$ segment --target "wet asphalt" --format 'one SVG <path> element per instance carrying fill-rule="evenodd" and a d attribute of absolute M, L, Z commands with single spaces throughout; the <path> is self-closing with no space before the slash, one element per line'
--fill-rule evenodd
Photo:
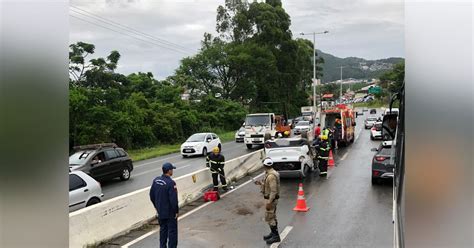
<path fill-rule="evenodd" d="M 363 121 L 368 113 L 364 111 L 364 115 L 357 118 L 356 135 L 356 141 L 351 145 L 336 151 L 334 155 L 336 162 L 336 167 L 330 167 L 328 179 L 320 178 L 316 173 L 310 174 L 306 179 L 289 178 L 281 180 L 281 189 L 277 212 L 280 233 L 286 229 L 287 234 L 279 247 L 393 247 L 392 200 L 392 181 L 386 181 L 380 185 L 371 185 L 371 161 L 374 154 L 370 149 L 378 146 L 380 141 L 370 141 L 370 131 L 363 128 Z M 264 201 L 257 186 L 250 182 L 238 188 L 218 201 L 193 212 L 179 221 L 179 247 L 270 247 L 262 240 L 262 236 L 270 231 L 263 220 L 264 212 Z M 307 212 L 293 212 L 296 202 L 299 182 L 303 183 L 306 202 L 311 209 Z M 141 247 L 159 247 L 159 234 L 156 232 L 130 246 L 134 248 Z"/>

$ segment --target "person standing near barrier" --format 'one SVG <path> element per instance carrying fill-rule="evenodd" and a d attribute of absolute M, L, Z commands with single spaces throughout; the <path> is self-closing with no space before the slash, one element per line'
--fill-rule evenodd
<path fill-rule="evenodd" d="M 209 167 L 212 174 L 213 183 L 214 189 L 214 191 L 218 191 L 218 183 L 219 185 L 218 177 L 219 177 L 224 191 L 228 190 L 224 171 L 225 157 L 220 153 L 220 149 L 218 147 L 214 147 L 211 154 L 206 157 L 206 166 Z"/>
<path fill-rule="evenodd" d="M 278 222 L 276 216 L 276 212 L 280 189 L 280 178 L 278 172 L 272 168 L 274 162 L 269 158 L 263 159 L 263 163 L 265 170 L 265 178 L 261 181 L 257 181 L 254 183 L 261 186 L 261 191 L 266 201 L 265 208 L 265 220 L 270 227 L 271 231 L 268 235 L 263 236 L 263 238 L 267 244 L 270 244 L 281 241 L 280 236 L 278 230 Z"/>
<path fill-rule="evenodd" d="M 327 171 L 329 155 L 330 147 L 327 141 L 328 138 L 327 135 L 322 135 L 321 137 L 321 141 L 319 144 L 318 152 L 318 156 L 320 175 L 322 177 L 326 177 L 327 175 Z"/>
<path fill-rule="evenodd" d="M 157 216 L 160 227 L 160 248 L 176 248 L 178 241 L 178 234 L 177 221 L 179 210 L 177 191 L 176 183 L 171 177 L 173 174 L 173 169 L 177 169 L 170 163 L 165 163 L 162 167 L 163 175 L 155 178 L 153 181 L 150 191 L 150 199 L 154 206 L 157 212 Z"/>

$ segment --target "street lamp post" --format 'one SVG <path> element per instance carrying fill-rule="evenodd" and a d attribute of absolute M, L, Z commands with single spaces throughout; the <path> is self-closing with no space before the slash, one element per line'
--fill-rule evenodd
<path fill-rule="evenodd" d="M 305 33 L 301 32 L 300 35 L 313 35 L 313 81 L 313 110 L 317 112 L 316 97 L 316 86 L 317 82 L 316 73 L 316 47 L 315 40 L 316 34 L 324 34 L 329 33 L 329 31 L 325 31 L 323 32 L 319 32 Z M 314 118 L 315 121 L 315 115 L 313 118 Z"/>
<path fill-rule="evenodd" d="M 340 96 L 339 100 L 341 103 L 342 99 L 342 69 L 346 67 L 345 66 L 341 66 L 339 67 L 340 69 Z"/>

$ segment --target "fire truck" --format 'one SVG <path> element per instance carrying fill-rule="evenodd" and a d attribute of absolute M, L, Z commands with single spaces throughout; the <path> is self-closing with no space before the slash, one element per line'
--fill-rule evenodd
<path fill-rule="evenodd" d="M 343 104 L 339 104 L 335 105 L 331 103 L 322 105 L 321 116 L 321 128 L 327 127 L 333 129 L 336 125 L 336 119 L 342 120 L 340 122 L 339 143 L 340 145 L 345 146 L 349 144 L 354 142 L 355 136 L 355 124 L 356 126 L 355 117 L 355 113 L 353 109 L 349 105 Z"/>

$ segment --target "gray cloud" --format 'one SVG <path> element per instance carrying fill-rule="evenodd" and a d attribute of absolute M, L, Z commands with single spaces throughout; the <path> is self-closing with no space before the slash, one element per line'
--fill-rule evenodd
<path fill-rule="evenodd" d="M 216 10 L 219 4 L 223 4 L 225 0 L 120 0 L 83 1 L 71 0 L 71 5 L 85 10 L 94 14 L 128 26 L 186 48 L 186 51 L 177 52 L 125 36 L 96 25 L 109 26 L 95 19 L 79 14 L 80 10 L 70 11 L 70 14 L 96 24 L 91 24 L 72 17 L 70 23 L 70 42 L 84 41 L 96 44 L 96 56 L 106 56 L 110 50 L 118 50 L 122 55 L 118 70 L 124 74 L 140 71 L 151 71 L 158 78 L 162 79 L 172 74 L 183 57 L 192 55 L 198 51 L 204 32 L 215 33 L 215 26 Z M 296 38 L 300 32 L 305 32 L 329 30 L 329 34 L 317 37 L 317 48 L 337 56 L 343 57 L 354 56 L 373 59 L 395 56 L 404 56 L 404 11 L 403 0 L 391 1 L 363 0 L 283 0 L 284 7 L 291 17 L 292 23 L 291 30 Z"/>

